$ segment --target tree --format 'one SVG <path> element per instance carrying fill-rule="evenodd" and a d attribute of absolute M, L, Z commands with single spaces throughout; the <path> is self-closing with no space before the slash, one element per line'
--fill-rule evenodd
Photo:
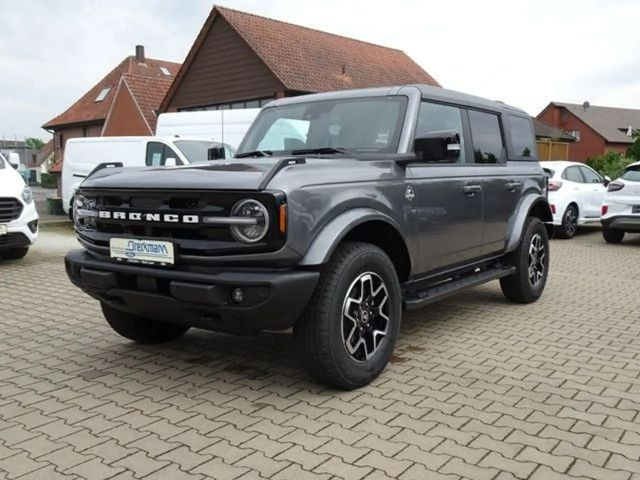
<path fill-rule="evenodd" d="M 608 176 L 613 179 L 618 178 L 623 172 L 627 165 L 628 165 L 634 161 L 634 159 L 625 157 L 622 154 L 609 149 L 604 155 L 600 155 L 596 157 L 587 159 L 586 164 L 604 176 Z"/>
<path fill-rule="evenodd" d="M 640 161 L 640 134 L 636 134 L 634 143 L 627 149 L 626 156 L 635 159 L 636 161 Z"/>
<path fill-rule="evenodd" d="M 41 139 L 33 137 L 30 137 L 25 139 L 25 145 L 27 148 L 40 150 L 45 144 Z"/>

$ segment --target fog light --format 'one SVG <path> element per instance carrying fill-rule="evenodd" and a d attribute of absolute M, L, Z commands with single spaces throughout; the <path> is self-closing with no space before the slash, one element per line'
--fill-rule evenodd
<path fill-rule="evenodd" d="M 33 234 L 34 234 L 37 232 L 38 224 L 38 220 L 35 220 L 28 223 L 28 227 Z"/>
<path fill-rule="evenodd" d="M 232 292 L 231 297 L 234 303 L 242 303 L 244 295 L 243 292 L 244 291 L 240 288 L 235 288 Z"/>

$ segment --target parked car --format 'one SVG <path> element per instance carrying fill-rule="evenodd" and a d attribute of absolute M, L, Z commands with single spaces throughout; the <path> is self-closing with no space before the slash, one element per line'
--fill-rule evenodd
<path fill-rule="evenodd" d="M 325 93 L 276 100 L 265 107 L 248 132 L 233 160 L 168 169 L 102 169 L 85 180 L 75 197 L 75 227 L 83 249 L 70 251 L 65 259 L 69 279 L 100 302 L 108 324 L 121 336 L 144 344 L 178 339 L 192 327 L 228 332 L 294 329 L 307 370 L 317 381 L 348 390 L 368 383 L 385 368 L 398 337 L 403 308 L 414 310 L 473 286 L 497 279 L 510 302 L 527 303 L 536 301 L 544 290 L 549 268 L 548 226 L 552 216 L 545 193 L 546 177 L 536 158 L 532 120 L 524 111 L 495 102 L 435 87 L 407 86 Z"/>
<path fill-rule="evenodd" d="M 579 226 L 600 221 L 601 206 L 610 180 L 608 177 L 603 177 L 590 167 L 581 163 L 565 161 L 543 161 L 541 165 L 549 178 L 548 195 L 549 201 L 553 215 L 553 221 L 556 236 L 560 238 L 569 239 L 574 236 Z"/>
<path fill-rule="evenodd" d="M 20 158 L 18 153 L 11 151 L 3 151 L 5 152 L 0 152 L 0 154 L 4 160 L 6 162 L 13 168 L 17 170 L 20 166 Z"/>
<path fill-rule="evenodd" d="M 26 255 L 30 246 L 35 242 L 38 232 L 38 217 L 30 188 L 26 184 L 21 176 L 9 162 L 5 156 L 0 153 L 0 259 L 20 259 Z"/>
<path fill-rule="evenodd" d="M 180 137 L 128 136 L 126 137 L 90 137 L 69 139 L 66 143 L 62 175 L 62 192 L 63 208 L 66 213 L 72 216 L 71 204 L 75 191 L 89 173 L 101 164 L 111 162 L 119 162 L 125 167 L 159 166 L 170 165 L 174 166 L 208 161 L 209 157 L 208 153 L 210 149 L 223 147 L 224 151 L 224 158 L 231 158 L 235 153 L 235 147 L 201 137 Z"/>
<path fill-rule="evenodd" d="M 260 108 L 251 108 L 247 109 L 210 110 L 187 112 L 173 112 L 160 114 L 157 121 L 156 136 L 167 137 L 179 136 L 212 138 L 237 148 L 251 125 L 260 111 Z"/>
<path fill-rule="evenodd" d="M 608 185 L 608 189 L 601 210 L 602 215 L 601 222 L 603 227 L 602 234 L 607 243 L 620 243 L 623 239 L 626 232 L 640 233 L 640 161 L 628 166 L 620 177 Z"/>

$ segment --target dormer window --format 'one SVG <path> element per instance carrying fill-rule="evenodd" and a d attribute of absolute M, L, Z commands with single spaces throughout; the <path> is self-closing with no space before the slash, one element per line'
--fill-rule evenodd
<path fill-rule="evenodd" d="M 103 89 L 102 89 L 98 95 L 97 96 L 95 100 L 96 103 L 101 102 L 104 100 L 109 93 L 111 89 L 111 87 L 107 87 Z"/>
<path fill-rule="evenodd" d="M 172 75 L 170 71 L 165 67 L 163 66 L 161 66 L 159 67 L 163 75 L 164 74 L 166 76 L 170 76 Z"/>

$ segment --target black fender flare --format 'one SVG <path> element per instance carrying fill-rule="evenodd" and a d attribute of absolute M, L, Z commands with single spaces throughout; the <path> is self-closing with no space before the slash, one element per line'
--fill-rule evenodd
<path fill-rule="evenodd" d="M 545 224 L 550 234 L 554 228 L 548 223 L 554 221 L 549 203 L 546 197 L 536 193 L 531 193 L 524 196 L 520 202 L 509 226 L 507 240 L 506 253 L 515 251 L 519 244 L 526 220 L 531 214 L 540 218 Z"/>
<path fill-rule="evenodd" d="M 322 228 L 322 229 L 311 242 L 299 264 L 301 266 L 314 266 L 321 265 L 327 262 L 340 242 L 344 239 L 347 234 L 359 225 L 372 220 L 385 222 L 395 229 L 401 235 L 406 247 L 408 245 L 406 236 L 397 223 L 389 216 L 375 209 L 369 208 L 355 208 L 346 211 L 338 215 Z"/>

